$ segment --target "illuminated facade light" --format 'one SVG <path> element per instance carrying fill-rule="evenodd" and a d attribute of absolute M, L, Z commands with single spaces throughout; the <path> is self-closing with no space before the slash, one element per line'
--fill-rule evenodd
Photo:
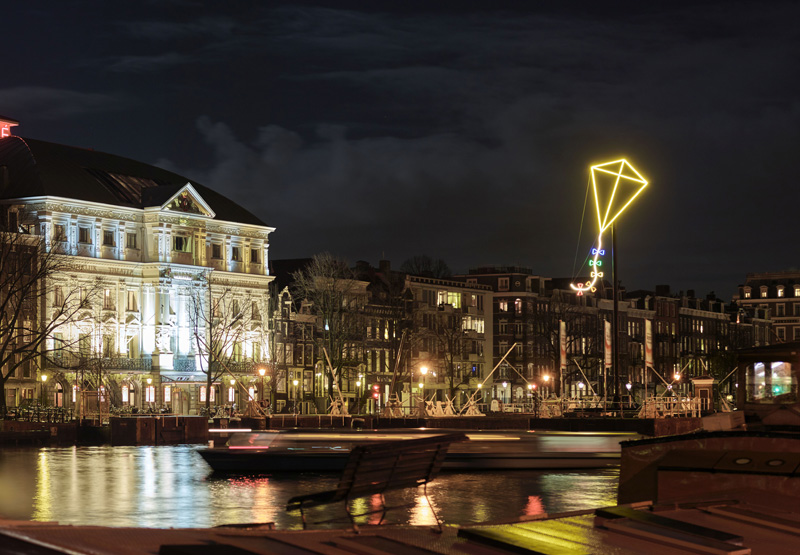
<path fill-rule="evenodd" d="M 590 282 L 569 285 L 579 296 L 589 291 L 594 292 L 597 280 L 603 277 L 603 272 L 598 270 L 603 266 L 603 261 L 599 258 L 605 254 L 602 241 L 603 234 L 629 206 L 648 184 L 644 178 L 625 158 L 602 164 L 591 166 L 591 179 L 594 196 L 598 225 L 598 233 L 596 244 L 591 250 L 591 258 L 588 264 L 592 269 Z"/>

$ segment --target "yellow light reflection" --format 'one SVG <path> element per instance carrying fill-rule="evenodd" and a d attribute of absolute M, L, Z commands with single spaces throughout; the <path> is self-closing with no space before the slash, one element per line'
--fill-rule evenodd
<path fill-rule="evenodd" d="M 591 166 L 591 178 L 598 221 L 598 235 L 592 259 L 589 263 L 591 269 L 590 282 L 569 285 L 580 296 L 585 292 L 596 290 L 595 285 L 604 275 L 600 258 L 603 252 L 602 239 L 603 234 L 629 206 L 648 184 L 647 180 L 624 158 L 601 164 Z"/>
<path fill-rule="evenodd" d="M 48 453 L 46 449 L 42 449 L 39 454 L 37 461 L 37 473 L 36 494 L 34 504 L 33 520 L 47 521 L 52 519 L 52 499 L 50 475 L 48 460 Z"/>

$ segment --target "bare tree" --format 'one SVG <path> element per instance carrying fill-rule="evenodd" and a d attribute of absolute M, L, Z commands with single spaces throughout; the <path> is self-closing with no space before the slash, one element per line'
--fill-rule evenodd
<path fill-rule="evenodd" d="M 426 255 L 417 255 L 403 262 L 400 268 L 401 272 L 413 275 L 441 279 L 451 278 L 452 273 L 448 265 L 441 259 L 434 259 Z"/>
<path fill-rule="evenodd" d="M 560 323 L 564 321 L 566 332 L 566 348 L 569 358 L 579 358 L 583 369 L 593 369 L 596 374 L 600 355 L 601 336 L 596 317 L 577 303 L 574 296 L 564 292 L 556 292 L 545 302 L 535 302 L 528 313 L 529 323 L 533 326 L 534 338 L 534 352 L 544 352 L 544 358 L 537 365 L 552 368 L 555 374 L 553 377 L 557 395 L 563 395 L 561 389 L 566 376 L 562 376 L 560 362 Z"/>
<path fill-rule="evenodd" d="M 440 307 L 438 311 L 434 313 L 434 320 L 428 330 L 436 345 L 437 358 L 439 359 L 439 366 L 446 383 L 450 398 L 455 400 L 458 386 L 469 383 L 465 353 L 467 347 L 464 326 L 464 314 L 460 308 L 455 308 L 450 305 L 445 305 Z"/>
<path fill-rule="evenodd" d="M 66 343 L 54 341 L 56 332 L 75 321 L 81 312 L 90 307 L 98 286 L 66 289 L 60 286 L 59 276 L 71 271 L 70 260 L 60 249 L 63 237 L 51 242 L 41 235 L 35 235 L 36 227 L 32 217 L 22 209 L 14 207 L 2 211 L 0 226 L 0 415 L 7 415 L 5 383 L 20 370 L 26 375 L 42 365 L 44 356 L 69 347 Z"/>
<path fill-rule="evenodd" d="M 204 295 L 192 295 L 189 307 L 189 316 L 195 341 L 201 360 L 200 369 L 206 376 L 206 393 L 205 403 L 206 413 L 210 415 L 211 391 L 214 383 L 226 374 L 232 375 L 232 367 L 246 358 L 242 348 L 253 325 L 253 300 L 251 295 L 236 292 L 233 288 L 209 283 Z"/>
<path fill-rule="evenodd" d="M 365 331 L 363 309 L 366 299 L 366 283 L 358 280 L 346 262 L 328 253 L 323 253 L 314 256 L 309 264 L 303 269 L 292 274 L 293 282 L 293 294 L 297 300 L 309 302 L 311 310 L 316 316 L 319 322 L 317 328 L 321 338 L 319 343 L 330 359 L 330 366 L 325 364 L 329 397 L 334 398 L 334 382 L 341 392 L 343 379 L 348 377 L 350 369 L 354 368 L 362 361 L 358 359 L 358 345 L 363 344 Z"/>

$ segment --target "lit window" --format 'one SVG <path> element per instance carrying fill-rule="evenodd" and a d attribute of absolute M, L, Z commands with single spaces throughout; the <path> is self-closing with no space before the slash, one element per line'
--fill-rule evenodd
<path fill-rule="evenodd" d="M 233 387 L 229 387 L 228 390 L 228 402 L 233 403 L 235 399 L 235 390 Z"/>
<path fill-rule="evenodd" d="M 123 385 L 121 390 L 122 402 L 126 404 L 129 402 L 129 389 L 128 385 Z"/>
<path fill-rule="evenodd" d="M 164 386 L 164 402 L 167 403 L 171 402 L 171 386 L 167 385 L 168 386 Z"/>
<path fill-rule="evenodd" d="M 130 249 L 136 249 L 137 247 L 137 238 L 136 233 L 135 233 L 130 232 L 126 233 L 126 247 Z"/>
<path fill-rule="evenodd" d="M 146 396 L 145 401 L 148 403 L 154 403 L 155 401 L 155 387 L 151 385 L 146 387 Z"/>
<path fill-rule="evenodd" d="M 201 404 L 206 402 L 206 394 L 207 390 L 205 386 L 201 386 L 200 389 L 200 393 L 199 395 Z"/>
<path fill-rule="evenodd" d="M 744 298 L 751 298 L 751 291 L 749 290 L 745 290 L 744 294 Z"/>
<path fill-rule="evenodd" d="M 77 398 L 78 386 L 73 386 L 72 389 L 72 401 L 74 404 L 77 400 Z"/>
<path fill-rule="evenodd" d="M 780 297 L 784 297 L 784 288 L 782 287 L 778 287 L 777 290 L 777 296 Z"/>
<path fill-rule="evenodd" d="M 104 309 L 113 309 L 114 305 L 113 301 L 112 292 L 110 289 L 105 289 L 104 292 L 104 303 L 103 305 Z"/>
<path fill-rule="evenodd" d="M 800 286 L 796 286 L 798 285 L 794 286 L 794 296 L 796 297 L 800 297 Z"/>
<path fill-rule="evenodd" d="M 761 296 L 762 298 L 766 298 L 767 296 L 767 290 L 765 289 L 761 291 Z"/>
<path fill-rule="evenodd" d="M 216 391 L 216 387 L 212 386 L 210 390 L 210 402 L 214 402 L 216 401 L 215 397 L 216 397 L 215 393 Z"/>
<path fill-rule="evenodd" d="M 503 312 L 509 311 L 508 310 L 508 301 L 506 300 L 500 300 L 498 304 L 499 304 L 499 310 Z"/>
<path fill-rule="evenodd" d="M 515 310 L 516 314 L 522 314 L 522 309 L 523 305 L 521 299 L 517 298 L 515 301 Z"/>
<path fill-rule="evenodd" d="M 248 390 L 249 399 L 255 399 L 255 391 L 254 387 L 249 387 Z"/>
<path fill-rule="evenodd" d="M 173 250 L 180 252 L 188 252 L 189 248 L 189 241 L 188 237 L 178 235 L 173 237 Z"/>
<path fill-rule="evenodd" d="M 115 242 L 114 241 L 114 232 L 110 230 L 104 230 L 103 233 L 103 245 L 106 246 L 114 246 Z"/>

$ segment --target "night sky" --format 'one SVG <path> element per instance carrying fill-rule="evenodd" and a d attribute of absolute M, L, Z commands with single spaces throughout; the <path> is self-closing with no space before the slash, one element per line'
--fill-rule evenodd
<path fill-rule="evenodd" d="M 415 254 L 444 259 L 456 273 L 487 264 L 520 265 L 551 278 L 576 276 L 590 248 L 596 224 L 591 204 L 581 225 L 590 165 L 624 156 L 652 183 L 618 223 L 619 278 L 628 289 L 652 289 L 657 284 L 730 298 L 747 273 L 797 269 L 800 156 L 800 42 L 797 30 L 798 2 L 639 2 L 607 8 L 606 2 L 303 2 L 79 1 L 48 0 L 15 4 L 4 9 L 0 114 L 20 120 L 14 134 L 113 153 L 167 168 L 223 192 L 278 230 L 272 236 L 271 257 L 296 259 L 326 250 L 354 261 L 390 259 L 395 267 Z"/>

